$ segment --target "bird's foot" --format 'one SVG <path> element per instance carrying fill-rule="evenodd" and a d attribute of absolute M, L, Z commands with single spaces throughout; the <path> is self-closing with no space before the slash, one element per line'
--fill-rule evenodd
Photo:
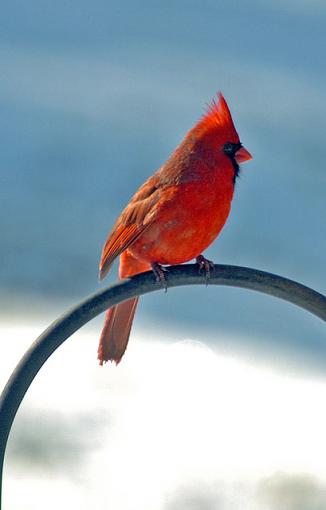
<path fill-rule="evenodd" d="M 203 255 L 198 255 L 200 256 L 196 257 L 196 262 L 199 267 L 199 272 L 200 274 L 203 269 L 205 272 L 206 282 L 206 286 L 208 285 L 208 281 L 210 277 L 212 268 L 214 271 L 214 263 L 210 260 L 206 259 Z"/>
<path fill-rule="evenodd" d="M 155 276 L 156 281 L 161 283 L 165 291 L 166 293 L 167 291 L 167 283 L 166 278 L 164 273 L 168 271 L 168 269 L 158 263 L 155 262 L 151 264 L 152 270 Z"/>

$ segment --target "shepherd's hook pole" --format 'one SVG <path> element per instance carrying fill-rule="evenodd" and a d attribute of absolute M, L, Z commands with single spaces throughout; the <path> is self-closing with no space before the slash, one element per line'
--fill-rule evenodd
<path fill-rule="evenodd" d="M 155 280 L 152 272 L 146 272 L 112 285 L 87 298 L 62 316 L 48 327 L 32 345 L 22 358 L 9 379 L 0 398 L 0 510 L 1 510 L 1 487 L 3 464 L 6 446 L 8 438 L 14 418 L 27 390 L 43 364 L 61 344 L 86 323 L 110 307 L 128 299 L 162 289 L 161 284 Z M 221 265 L 215 265 L 209 281 L 209 285 L 223 285 L 249 289 L 265 293 L 290 302 L 310 312 L 325 321 L 326 317 L 326 298 L 317 292 L 298 283 L 276 275 L 244 267 Z M 192 265 L 170 266 L 166 274 L 167 287 L 174 287 L 187 285 L 206 284 L 205 274 L 198 274 L 198 265 Z"/>

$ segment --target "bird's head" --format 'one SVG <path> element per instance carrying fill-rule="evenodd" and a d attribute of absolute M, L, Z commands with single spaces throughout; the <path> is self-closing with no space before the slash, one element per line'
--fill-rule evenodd
<path fill-rule="evenodd" d="M 200 139 L 201 145 L 214 152 L 217 158 L 222 160 L 226 158 L 232 161 L 234 166 L 252 159 L 251 154 L 243 146 L 234 125 L 229 108 L 222 94 L 219 92 L 217 96 L 217 101 L 213 100 L 207 109 L 206 113 L 193 129 L 193 135 Z"/>

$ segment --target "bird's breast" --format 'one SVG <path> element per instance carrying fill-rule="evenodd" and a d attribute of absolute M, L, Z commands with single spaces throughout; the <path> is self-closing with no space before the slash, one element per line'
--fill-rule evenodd
<path fill-rule="evenodd" d="M 224 181 L 220 181 L 217 186 L 214 181 L 201 182 L 188 183 L 172 186 L 162 190 L 162 194 L 155 210 L 153 210 L 149 225 L 143 233 L 129 249 L 132 254 L 140 260 L 151 263 L 156 262 L 163 264 L 174 264 L 186 262 L 196 257 L 208 247 L 221 231 L 229 214 L 233 193 L 233 186 L 231 178 Z"/>

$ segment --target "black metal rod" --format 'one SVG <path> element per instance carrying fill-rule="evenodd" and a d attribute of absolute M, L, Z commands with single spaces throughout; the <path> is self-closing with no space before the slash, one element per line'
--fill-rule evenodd
<path fill-rule="evenodd" d="M 156 282 L 152 272 L 146 272 L 114 284 L 87 298 L 67 312 L 49 326 L 30 347 L 17 366 L 8 381 L 0 397 L 0 510 L 1 510 L 1 490 L 2 474 L 5 451 L 8 438 L 14 418 L 27 390 L 40 369 L 45 362 L 60 345 L 82 326 L 108 308 L 127 299 L 162 289 L 161 284 Z M 311 289 L 288 279 L 265 272 L 243 267 L 220 265 L 216 265 L 208 284 L 230 286 L 250 289 L 274 296 L 292 303 L 308 311 L 326 322 L 326 297 Z M 198 265 L 190 265 L 170 266 L 166 275 L 167 287 L 173 287 L 206 283 L 205 274 L 198 274 Z"/>

